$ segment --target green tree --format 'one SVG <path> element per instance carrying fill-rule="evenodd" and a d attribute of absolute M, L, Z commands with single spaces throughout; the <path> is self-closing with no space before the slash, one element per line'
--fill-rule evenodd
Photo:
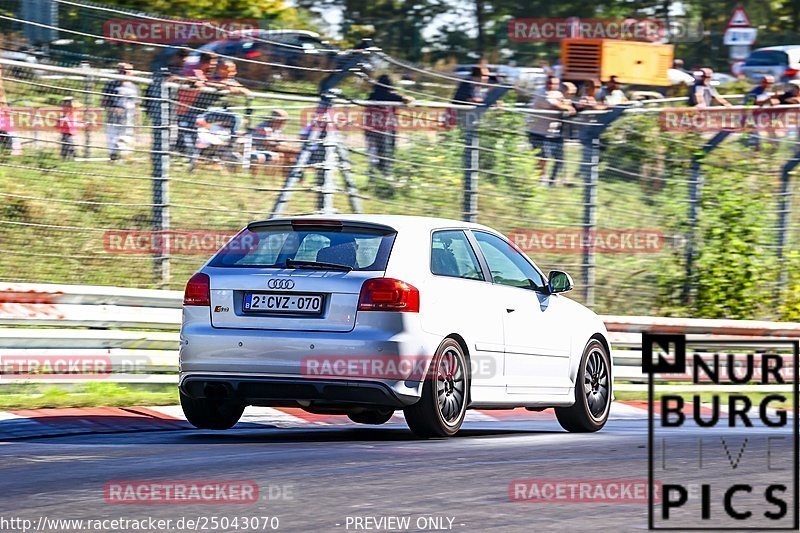
<path fill-rule="evenodd" d="M 285 22 L 301 22 L 305 17 L 296 8 L 289 6 L 285 0 L 105 0 L 104 3 L 132 10 L 155 13 L 178 18 L 247 18 L 264 19 Z"/>
<path fill-rule="evenodd" d="M 422 0 L 418 1 L 404 0 L 298 0 L 298 5 L 320 15 L 330 10 L 339 10 L 342 14 L 342 30 L 345 40 L 353 44 L 356 39 L 351 29 L 359 27 L 359 35 L 363 34 L 363 28 L 368 25 L 374 29 L 373 37 L 377 45 L 388 53 L 414 61 L 421 59 L 425 45 L 423 31 L 435 17 L 453 8 L 444 0 Z"/>
<path fill-rule="evenodd" d="M 697 292 L 693 316 L 736 319 L 759 316 L 758 303 L 770 302 L 775 272 L 772 266 L 774 258 L 765 245 L 769 243 L 768 229 L 773 223 L 765 207 L 771 200 L 770 176 L 753 176 L 747 171 L 751 163 L 730 161 L 728 168 L 717 166 L 707 172 L 701 206 L 700 246 L 696 267 L 696 280 Z M 771 314 L 775 309 L 767 309 Z"/>

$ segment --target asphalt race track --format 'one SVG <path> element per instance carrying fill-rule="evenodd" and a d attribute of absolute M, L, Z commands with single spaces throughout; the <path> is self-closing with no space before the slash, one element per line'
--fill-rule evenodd
<path fill-rule="evenodd" d="M 355 518 L 410 517 L 410 530 L 497 531 L 638 531 L 647 529 L 647 506 L 643 503 L 540 503 L 511 501 L 508 488 L 513 480 L 647 480 L 647 420 L 641 419 L 614 419 L 598 434 L 566 434 L 550 419 L 519 421 L 469 421 L 458 437 L 447 440 L 419 441 L 399 422 L 377 427 L 242 428 L 221 432 L 182 430 L 22 439 L 0 443 L 0 514 L 33 520 L 123 518 L 197 519 L 201 517 L 279 517 L 279 531 L 400 531 Z M 106 482 L 124 480 L 205 480 L 251 480 L 259 484 L 259 502 L 248 504 L 111 504 L 104 497 Z M 684 429 L 671 441 L 670 460 L 683 465 L 687 481 L 701 481 L 716 474 L 695 468 L 698 432 Z M 737 450 L 744 434 L 741 429 L 720 429 L 714 436 L 725 435 Z M 730 470 L 723 455 L 708 453 L 705 465 Z M 240 527 L 219 527 L 205 530 L 240 531 Z"/>

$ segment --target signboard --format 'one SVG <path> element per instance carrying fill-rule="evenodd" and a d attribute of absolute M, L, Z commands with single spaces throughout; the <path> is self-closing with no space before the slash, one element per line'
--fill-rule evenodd
<path fill-rule="evenodd" d="M 745 60 L 750 54 L 751 50 L 750 46 L 744 45 L 735 45 L 729 47 L 729 59 L 734 60 Z"/>
<path fill-rule="evenodd" d="M 728 23 L 727 28 L 747 28 L 752 27 L 750 20 L 743 7 L 744 6 L 739 5 L 735 9 Z"/>
<path fill-rule="evenodd" d="M 723 42 L 724 45 L 733 46 L 741 46 L 739 45 L 750 46 L 755 42 L 757 35 L 757 29 L 750 27 L 730 27 L 725 32 Z"/>

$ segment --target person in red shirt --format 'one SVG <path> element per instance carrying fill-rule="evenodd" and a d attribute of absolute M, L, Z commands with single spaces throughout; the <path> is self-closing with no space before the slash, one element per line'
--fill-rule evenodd
<path fill-rule="evenodd" d="M 76 152 L 74 139 L 79 127 L 78 119 L 75 111 L 73 98 L 69 97 L 62 100 L 62 106 L 58 124 L 58 130 L 61 135 L 61 145 L 60 154 L 62 159 L 74 159 Z"/>

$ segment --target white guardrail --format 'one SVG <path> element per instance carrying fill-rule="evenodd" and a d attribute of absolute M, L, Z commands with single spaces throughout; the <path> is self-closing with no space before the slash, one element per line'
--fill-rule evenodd
<path fill-rule="evenodd" d="M 114 373 L 102 379 L 123 383 L 169 383 L 177 381 L 179 331 L 181 320 L 182 292 L 101 286 L 9 283 L 0 283 L 0 372 L 3 358 L 40 357 L 71 355 L 108 357 Z M 800 323 L 740 320 L 699 319 L 628 316 L 602 316 L 608 330 L 614 354 L 615 380 L 637 384 L 646 383 L 647 377 L 641 370 L 641 341 L 643 332 L 692 335 L 692 339 L 708 341 L 730 339 L 753 341 L 751 346 L 758 347 L 759 341 L 783 339 L 800 339 Z M 0 385 L 37 382 L 62 383 L 86 381 L 85 377 L 43 377 L 5 378 L 0 373 Z M 616 389 L 640 390 L 642 385 L 623 385 Z"/>

